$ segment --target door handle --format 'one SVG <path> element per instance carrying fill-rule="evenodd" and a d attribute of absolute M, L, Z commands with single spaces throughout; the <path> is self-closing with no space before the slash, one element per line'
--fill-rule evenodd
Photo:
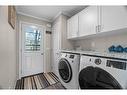
<path fill-rule="evenodd" d="M 43 53 L 40 54 L 43 55 Z"/>

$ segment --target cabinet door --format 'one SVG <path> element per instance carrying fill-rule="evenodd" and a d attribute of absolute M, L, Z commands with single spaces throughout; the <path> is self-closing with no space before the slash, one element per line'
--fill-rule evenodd
<path fill-rule="evenodd" d="M 55 21 L 57 22 L 53 24 L 52 29 L 52 69 L 54 73 L 58 76 L 58 62 L 60 57 L 59 53 L 61 49 L 61 32 L 60 34 L 61 30 L 61 23 L 59 19 L 58 21 Z"/>
<path fill-rule="evenodd" d="M 102 22 L 101 26 L 102 24 L 101 31 L 101 32 L 105 32 L 109 31 L 123 28 L 127 28 L 127 7 L 123 6 L 102 6 L 101 9 L 101 24 Z"/>
<path fill-rule="evenodd" d="M 83 36 L 94 34 L 96 34 L 98 22 L 98 7 L 96 6 L 90 6 L 84 9 L 84 10 L 79 13 L 79 35 L 80 37 Z"/>
<path fill-rule="evenodd" d="M 68 39 L 75 38 L 77 37 L 78 31 L 78 15 L 76 15 L 72 17 L 67 21 L 67 37 Z"/>
<path fill-rule="evenodd" d="M 60 36 L 61 38 L 60 33 L 60 22 L 58 22 L 54 24 L 52 30 L 52 49 L 55 50 L 60 50 L 61 48 L 61 41 Z"/>

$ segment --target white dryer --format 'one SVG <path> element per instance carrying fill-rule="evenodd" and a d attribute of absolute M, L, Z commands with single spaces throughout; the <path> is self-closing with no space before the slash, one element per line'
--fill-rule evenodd
<path fill-rule="evenodd" d="M 65 88 L 70 89 L 78 89 L 79 87 L 78 81 L 79 67 L 80 55 L 79 54 L 69 53 L 61 53 L 61 59 L 59 61 L 58 66 L 59 78 L 61 82 L 65 87 Z"/>
<path fill-rule="evenodd" d="M 89 55 L 81 55 L 80 63 L 79 80 L 79 85 L 81 89 L 126 89 L 127 87 L 127 59 L 115 58 L 101 56 Z"/>

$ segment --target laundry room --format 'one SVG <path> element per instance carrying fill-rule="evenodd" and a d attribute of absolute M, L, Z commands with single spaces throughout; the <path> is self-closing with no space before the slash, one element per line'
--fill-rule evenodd
<path fill-rule="evenodd" d="M 0 33 L 1 31 L 0 40 L 0 79 L 0 90 L 12 90 L 16 91 L 20 90 L 33 91 L 46 91 L 46 94 L 52 90 L 60 90 L 64 92 L 73 90 L 71 94 L 75 91 L 100 90 L 104 90 L 111 89 L 107 91 L 114 90 L 127 90 L 127 5 L 114 5 L 106 4 L 108 5 L 98 4 L 82 4 L 78 5 L 69 4 L 62 5 L 48 4 L 45 5 L 41 4 L 37 5 L 33 3 L 28 5 L 22 4 L 6 4 L 0 5 Z"/>
<path fill-rule="evenodd" d="M 68 50 L 64 49 L 62 51 L 62 56 L 58 64 L 58 66 L 62 64 L 63 64 L 68 61 L 72 65 L 72 73 L 76 71 L 76 69 L 72 64 L 76 62 L 76 58 L 77 54 L 80 58 L 79 59 L 77 58 L 79 66 L 79 70 L 77 81 L 78 81 L 77 86 L 77 88 L 84 89 L 125 89 L 126 87 L 126 73 L 125 75 L 123 74 L 127 72 L 126 69 L 126 50 L 127 46 L 126 42 L 127 38 L 127 33 L 126 24 L 124 27 L 125 16 L 122 22 L 122 17 L 118 17 L 120 12 L 121 14 L 119 15 L 125 15 L 125 12 L 120 9 L 124 9 L 121 6 L 98 6 L 100 7 L 93 6 L 89 6 L 77 14 L 68 19 L 68 32 L 67 30 L 68 35 L 67 36 L 69 40 L 74 41 L 73 44 L 73 49 Z M 62 74 L 62 69 L 64 74 L 67 70 L 63 68 L 61 69 L 60 67 L 59 71 L 61 71 L 60 74 L 60 79 L 65 80 L 67 80 L 63 78 L 68 76 Z M 72 81 L 68 82 L 61 83 L 66 87 L 69 88 L 68 85 L 71 85 L 70 88 L 73 89 L 74 85 L 73 83 L 71 84 Z M 127 8 L 124 6 L 125 11 Z M 71 78 L 69 77 L 69 75 L 67 79 Z M 68 68 L 68 72 L 69 74 L 69 70 Z M 71 72 L 70 70 L 70 74 L 71 76 Z M 121 24 L 124 23 L 123 25 Z"/>

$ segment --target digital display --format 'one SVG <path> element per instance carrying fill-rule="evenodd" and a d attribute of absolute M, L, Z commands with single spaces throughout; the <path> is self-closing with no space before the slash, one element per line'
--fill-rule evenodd
<path fill-rule="evenodd" d="M 71 56 L 69 58 L 73 59 L 74 57 L 74 55 L 70 55 Z"/>
<path fill-rule="evenodd" d="M 111 67 L 112 66 L 114 68 L 126 70 L 126 62 L 114 61 L 108 60 L 106 64 L 106 66 Z"/>

